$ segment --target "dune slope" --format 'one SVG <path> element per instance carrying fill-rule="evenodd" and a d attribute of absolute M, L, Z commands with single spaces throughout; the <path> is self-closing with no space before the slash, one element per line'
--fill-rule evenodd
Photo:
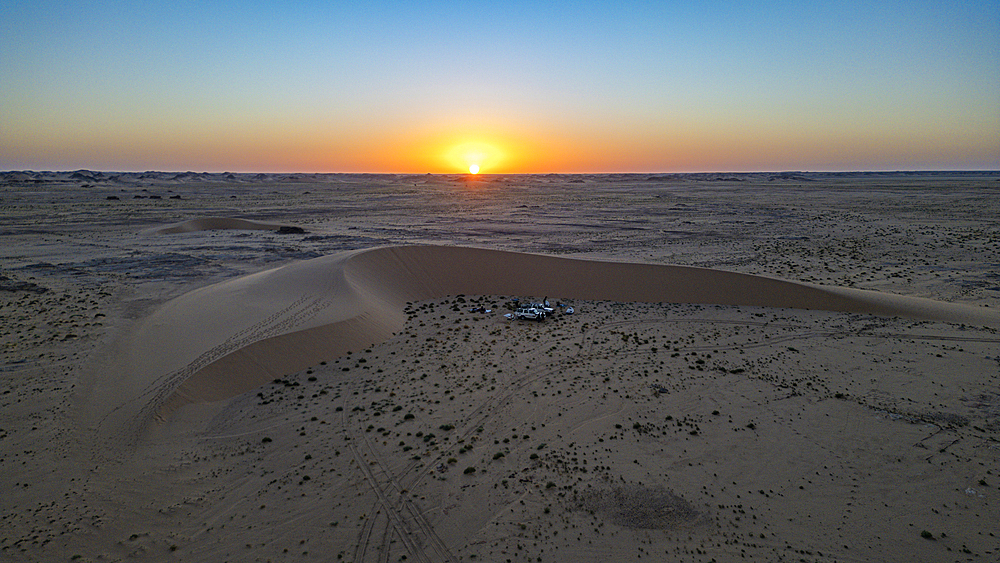
<path fill-rule="evenodd" d="M 235 218 L 223 217 L 202 217 L 152 229 L 149 233 L 156 234 L 174 234 L 195 232 L 209 230 L 269 230 L 276 231 L 288 225 Z"/>

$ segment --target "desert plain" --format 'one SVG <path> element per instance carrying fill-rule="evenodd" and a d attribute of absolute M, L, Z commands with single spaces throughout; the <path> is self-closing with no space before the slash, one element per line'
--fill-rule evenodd
<path fill-rule="evenodd" d="M 764 561 L 999 561 L 1000 543 L 1000 174 L 983 172 L 574 175 L 417 175 L 122 173 L 80 171 L 0 173 L 0 344 L 0 559 L 7 561 L 296 561 L 391 562 Z M 548 298 L 554 312 L 542 322 L 507 319 L 516 306 Z"/>

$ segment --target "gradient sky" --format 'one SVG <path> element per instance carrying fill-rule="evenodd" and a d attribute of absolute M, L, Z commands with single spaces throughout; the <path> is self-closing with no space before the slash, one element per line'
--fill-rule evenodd
<path fill-rule="evenodd" d="M 358 172 L 462 172 L 475 160 L 485 172 L 655 172 L 797 170 L 1000 169 L 1000 1 L 843 1 L 569 2 L 383 2 L 175 0 L 169 2 L 6 0 L 0 8 L 0 170 L 140 170 Z"/>

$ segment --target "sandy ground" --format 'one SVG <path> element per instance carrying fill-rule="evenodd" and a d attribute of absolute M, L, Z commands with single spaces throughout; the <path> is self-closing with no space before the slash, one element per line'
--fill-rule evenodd
<path fill-rule="evenodd" d="M 113 173 L 3 173 L 0 412 L 0 551 L 10 561 L 859 561 L 997 561 L 1000 466 L 1000 221 L 999 176 L 984 174 L 818 174 L 451 177 L 447 176 L 118 174 Z M 513 301 L 547 298 L 577 309 L 539 322 L 506 320 Z M 456 246 L 507 251 L 459 256 L 447 253 Z M 630 267 L 623 262 L 699 268 Z"/>

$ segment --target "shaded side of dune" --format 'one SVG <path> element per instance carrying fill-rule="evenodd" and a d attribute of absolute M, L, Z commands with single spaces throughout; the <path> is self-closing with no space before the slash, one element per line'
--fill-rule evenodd
<path fill-rule="evenodd" d="M 405 323 L 405 303 L 459 294 L 515 295 L 629 302 L 661 302 L 735 305 L 809 309 L 909 317 L 1000 327 L 1000 315 L 981 308 L 936 302 L 931 300 L 841 288 L 829 288 L 758 276 L 693 267 L 605 262 L 461 247 L 403 246 L 352 252 L 291 264 L 252 279 L 242 278 L 190 293 L 165 307 L 157 322 L 168 331 L 199 325 L 199 318 L 211 318 L 214 325 L 199 341 L 201 347 L 232 338 L 222 327 L 240 328 L 258 317 L 288 309 L 291 299 L 321 300 L 329 305 L 298 323 L 285 323 L 282 332 L 248 342 L 205 365 L 188 371 L 190 375 L 177 384 L 159 410 L 162 416 L 187 403 L 221 400 L 282 376 L 388 339 Z M 203 350 L 162 350 L 192 358 Z M 339 280 L 336 284 L 317 283 L 329 279 Z"/>
<path fill-rule="evenodd" d="M 188 233 L 209 230 L 263 230 L 278 231 L 284 229 L 301 229 L 287 225 L 249 220 L 245 219 L 222 217 L 201 217 L 149 230 L 153 234 L 171 234 Z"/>

